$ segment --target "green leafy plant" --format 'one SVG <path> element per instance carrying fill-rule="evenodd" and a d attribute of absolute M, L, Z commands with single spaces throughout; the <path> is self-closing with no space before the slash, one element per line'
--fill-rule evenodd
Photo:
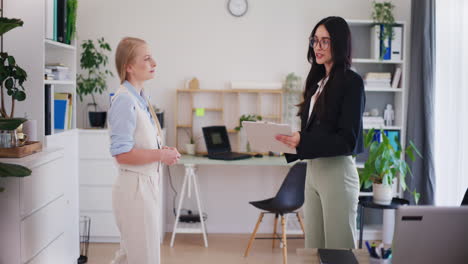
<path fill-rule="evenodd" d="M 381 138 L 380 142 L 373 140 L 376 134 L 374 129 L 372 129 L 364 133 L 364 141 L 365 147 L 369 149 L 369 156 L 364 165 L 364 169 L 360 170 L 360 182 L 362 187 L 367 189 L 372 186 L 373 183 L 380 184 L 392 185 L 395 179 L 399 176 L 401 186 L 404 191 L 408 189 L 405 179 L 407 174 L 413 175 L 409 167 L 404 158 L 402 158 L 402 148 L 398 139 L 395 140 L 398 146 L 398 150 L 394 148 L 389 139 L 385 134 L 383 130 L 380 131 Z M 405 150 L 406 155 L 413 161 L 415 160 L 415 153 L 421 158 L 423 157 L 412 141 L 411 140 L 409 145 Z M 419 201 L 420 195 L 415 188 L 411 193 L 416 203 Z"/>
<path fill-rule="evenodd" d="M 15 101 L 23 101 L 26 99 L 26 95 L 23 84 L 27 78 L 27 74 L 16 62 L 15 58 L 3 50 L 3 35 L 14 28 L 23 26 L 23 21 L 19 19 L 13 19 L 2 17 L 0 19 L 0 33 L 2 41 L 1 40 L 0 55 L 0 95 L 1 99 L 0 112 L 1 117 L 10 118 L 14 116 L 15 105 Z M 5 107 L 5 89 L 7 94 L 7 95 L 11 97 L 11 109 L 9 114 Z"/>
<path fill-rule="evenodd" d="M 77 12 L 78 0 L 68 0 L 67 3 L 67 20 L 66 41 L 67 44 L 70 44 L 72 39 L 74 38 L 76 31 L 76 24 Z"/>
<path fill-rule="evenodd" d="M 14 106 L 15 100 L 21 101 L 26 98 L 23 85 L 24 81 L 26 81 L 27 75 L 25 71 L 16 64 L 14 57 L 9 55 L 3 51 L 3 35 L 14 28 L 23 26 L 23 21 L 19 19 L 12 19 L 3 17 L 3 10 L 0 10 L 1 15 L 0 20 L 0 37 L 1 41 L 0 52 L 0 95 L 1 99 L 0 114 L 2 118 L 0 118 L 0 130 L 14 130 L 27 119 L 21 118 L 12 118 L 14 114 Z M 31 170 L 26 167 L 20 165 L 5 163 L 0 163 L 0 177 L 23 177 L 31 175 Z M 6 89 L 8 95 L 12 97 L 12 103 L 10 115 L 7 114 L 4 104 L 4 89 Z M 0 187 L 0 192 L 4 191 L 4 187 Z"/>
<path fill-rule="evenodd" d="M 296 75 L 292 72 L 286 76 L 285 85 L 285 87 L 284 87 L 286 91 L 291 91 L 300 90 L 298 86 L 301 79 L 301 77 Z"/>
<path fill-rule="evenodd" d="M 381 45 L 382 54 L 382 58 L 387 48 L 384 40 L 390 39 L 388 38 L 394 39 L 393 32 L 393 28 L 395 21 L 393 14 L 393 10 L 395 6 L 390 2 L 379 2 L 373 1 L 373 10 L 372 17 L 375 23 L 383 25 L 383 31 L 380 35 L 380 40 L 382 40 L 383 45 Z"/>
<path fill-rule="evenodd" d="M 242 122 L 245 121 L 261 121 L 262 119 L 263 118 L 259 115 L 242 115 L 239 120 L 239 126 L 235 127 L 236 132 L 237 131 L 240 131 L 243 126 L 242 127 Z M 247 144 L 246 148 L 247 152 L 251 152 L 250 144 L 248 141 Z"/>
<path fill-rule="evenodd" d="M 77 74 L 77 94 L 79 95 L 80 101 L 83 101 L 83 96 L 91 94 L 95 111 L 97 111 L 97 106 L 94 95 L 97 93 L 102 94 L 107 88 L 106 80 L 107 76 L 113 76 L 112 72 L 105 68 L 109 62 L 106 53 L 112 51 L 110 46 L 103 38 L 97 39 L 97 47 L 92 40 L 84 40 L 81 46 L 83 50 L 81 54 L 80 65 L 83 70 L 87 71 L 86 77 L 82 74 Z"/>
<path fill-rule="evenodd" d="M 243 126 L 242 127 L 242 122 L 245 121 L 261 121 L 262 119 L 263 118 L 259 115 L 242 115 L 239 120 L 239 126 L 235 127 L 236 132 L 237 131 L 240 131 Z"/>

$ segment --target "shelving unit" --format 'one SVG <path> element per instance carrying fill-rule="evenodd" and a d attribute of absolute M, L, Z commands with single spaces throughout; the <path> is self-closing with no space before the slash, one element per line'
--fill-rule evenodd
<path fill-rule="evenodd" d="M 71 129 L 76 129 L 76 79 L 77 51 L 74 40 L 71 45 L 70 45 L 47 39 L 45 39 L 44 54 L 45 61 L 44 62 L 44 67 L 48 64 L 60 63 L 69 68 L 69 72 L 70 80 L 43 80 L 45 90 L 47 85 L 50 85 L 50 96 L 49 100 L 44 100 L 44 103 L 50 102 L 51 116 L 50 128 L 51 134 L 46 134 L 47 129 L 44 130 L 44 135 L 49 136 L 63 132 L 65 130 L 54 130 L 54 93 L 67 93 L 72 94 L 72 116 Z M 47 118 L 45 115 L 43 119 Z M 46 124 L 44 120 L 44 127 Z"/>
<path fill-rule="evenodd" d="M 176 147 L 184 153 L 185 151 L 185 143 L 188 143 L 188 133 L 194 135 L 194 138 L 199 139 L 197 143 L 197 153 L 206 153 L 205 145 L 203 142 L 202 127 L 213 125 L 225 125 L 229 134 L 231 145 L 235 151 L 246 151 L 243 147 L 247 144 L 235 128 L 239 125 L 239 119 L 242 114 L 250 114 L 261 115 L 264 121 L 278 122 L 282 123 L 282 110 L 283 90 L 251 89 L 225 89 L 221 90 L 198 89 L 194 90 L 184 89 L 177 90 L 176 119 Z M 197 116 L 196 112 L 198 108 L 204 108 L 204 116 Z M 186 130 L 185 133 L 181 130 Z"/>
<path fill-rule="evenodd" d="M 405 147 L 406 125 L 407 94 L 409 88 L 407 82 L 407 62 L 406 57 L 407 37 L 406 22 L 398 21 L 394 24 L 402 27 L 402 60 L 385 60 L 375 59 L 371 57 L 371 27 L 376 24 L 371 20 L 347 20 L 350 27 L 352 38 L 353 55 L 352 66 L 356 72 L 363 76 L 368 72 L 389 72 L 393 75 L 397 67 L 401 68 L 402 75 L 398 88 L 381 88 L 365 86 L 366 98 L 366 111 L 370 112 L 371 109 L 375 108 L 379 109 L 379 115 L 382 117 L 386 104 L 391 104 L 394 110 L 395 118 L 393 126 L 384 126 L 380 127 L 363 125 L 365 130 L 371 129 L 396 130 L 400 132 L 400 144 Z M 366 224 L 364 230 L 364 240 L 383 239 L 382 225 L 379 223 Z M 356 162 L 357 168 L 363 168 L 365 160 L 367 159 L 367 154 L 365 153 L 357 156 Z M 394 187 L 395 193 L 401 194 L 399 181 Z M 366 215 L 361 217 L 366 217 L 375 222 L 376 215 Z M 360 196 L 372 196 L 372 192 L 361 192 Z"/>

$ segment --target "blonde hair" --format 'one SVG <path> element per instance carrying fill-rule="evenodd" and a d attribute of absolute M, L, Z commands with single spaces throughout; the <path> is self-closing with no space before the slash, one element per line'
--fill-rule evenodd
<path fill-rule="evenodd" d="M 147 43 L 143 40 L 138 38 L 130 37 L 125 37 L 120 41 L 116 50 L 115 58 L 115 62 L 117 70 L 120 79 L 121 85 L 127 78 L 127 66 L 134 61 L 136 55 L 136 51 L 135 53 L 136 48 Z"/>

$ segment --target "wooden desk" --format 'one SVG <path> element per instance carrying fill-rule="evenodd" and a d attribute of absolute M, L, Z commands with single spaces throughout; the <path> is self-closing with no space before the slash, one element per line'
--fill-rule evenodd
<path fill-rule="evenodd" d="M 301 248 L 296 250 L 296 252 L 299 257 L 299 261 L 298 264 L 318 264 L 320 263 L 318 255 L 318 250 L 314 248 L 315 249 L 309 249 Z M 369 264 L 370 262 L 369 258 L 370 260 L 369 254 L 366 249 L 354 249 L 353 252 L 354 253 L 359 264 Z"/>

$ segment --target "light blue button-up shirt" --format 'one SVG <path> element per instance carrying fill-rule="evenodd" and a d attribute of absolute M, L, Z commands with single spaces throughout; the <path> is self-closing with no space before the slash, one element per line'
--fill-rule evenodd
<path fill-rule="evenodd" d="M 134 140 L 133 136 L 136 128 L 136 112 L 135 107 L 139 107 L 147 113 L 153 125 L 155 126 L 154 120 L 151 118 L 151 114 L 147 103 L 145 99 L 143 91 L 139 94 L 134 86 L 127 81 L 125 81 L 122 85 L 128 89 L 129 93 L 120 93 L 111 104 L 108 114 L 109 115 L 108 120 L 110 128 L 111 145 L 110 150 L 112 156 L 128 152 L 134 147 Z M 135 100 L 131 97 L 134 96 L 137 100 L 137 105 L 135 105 Z"/>

